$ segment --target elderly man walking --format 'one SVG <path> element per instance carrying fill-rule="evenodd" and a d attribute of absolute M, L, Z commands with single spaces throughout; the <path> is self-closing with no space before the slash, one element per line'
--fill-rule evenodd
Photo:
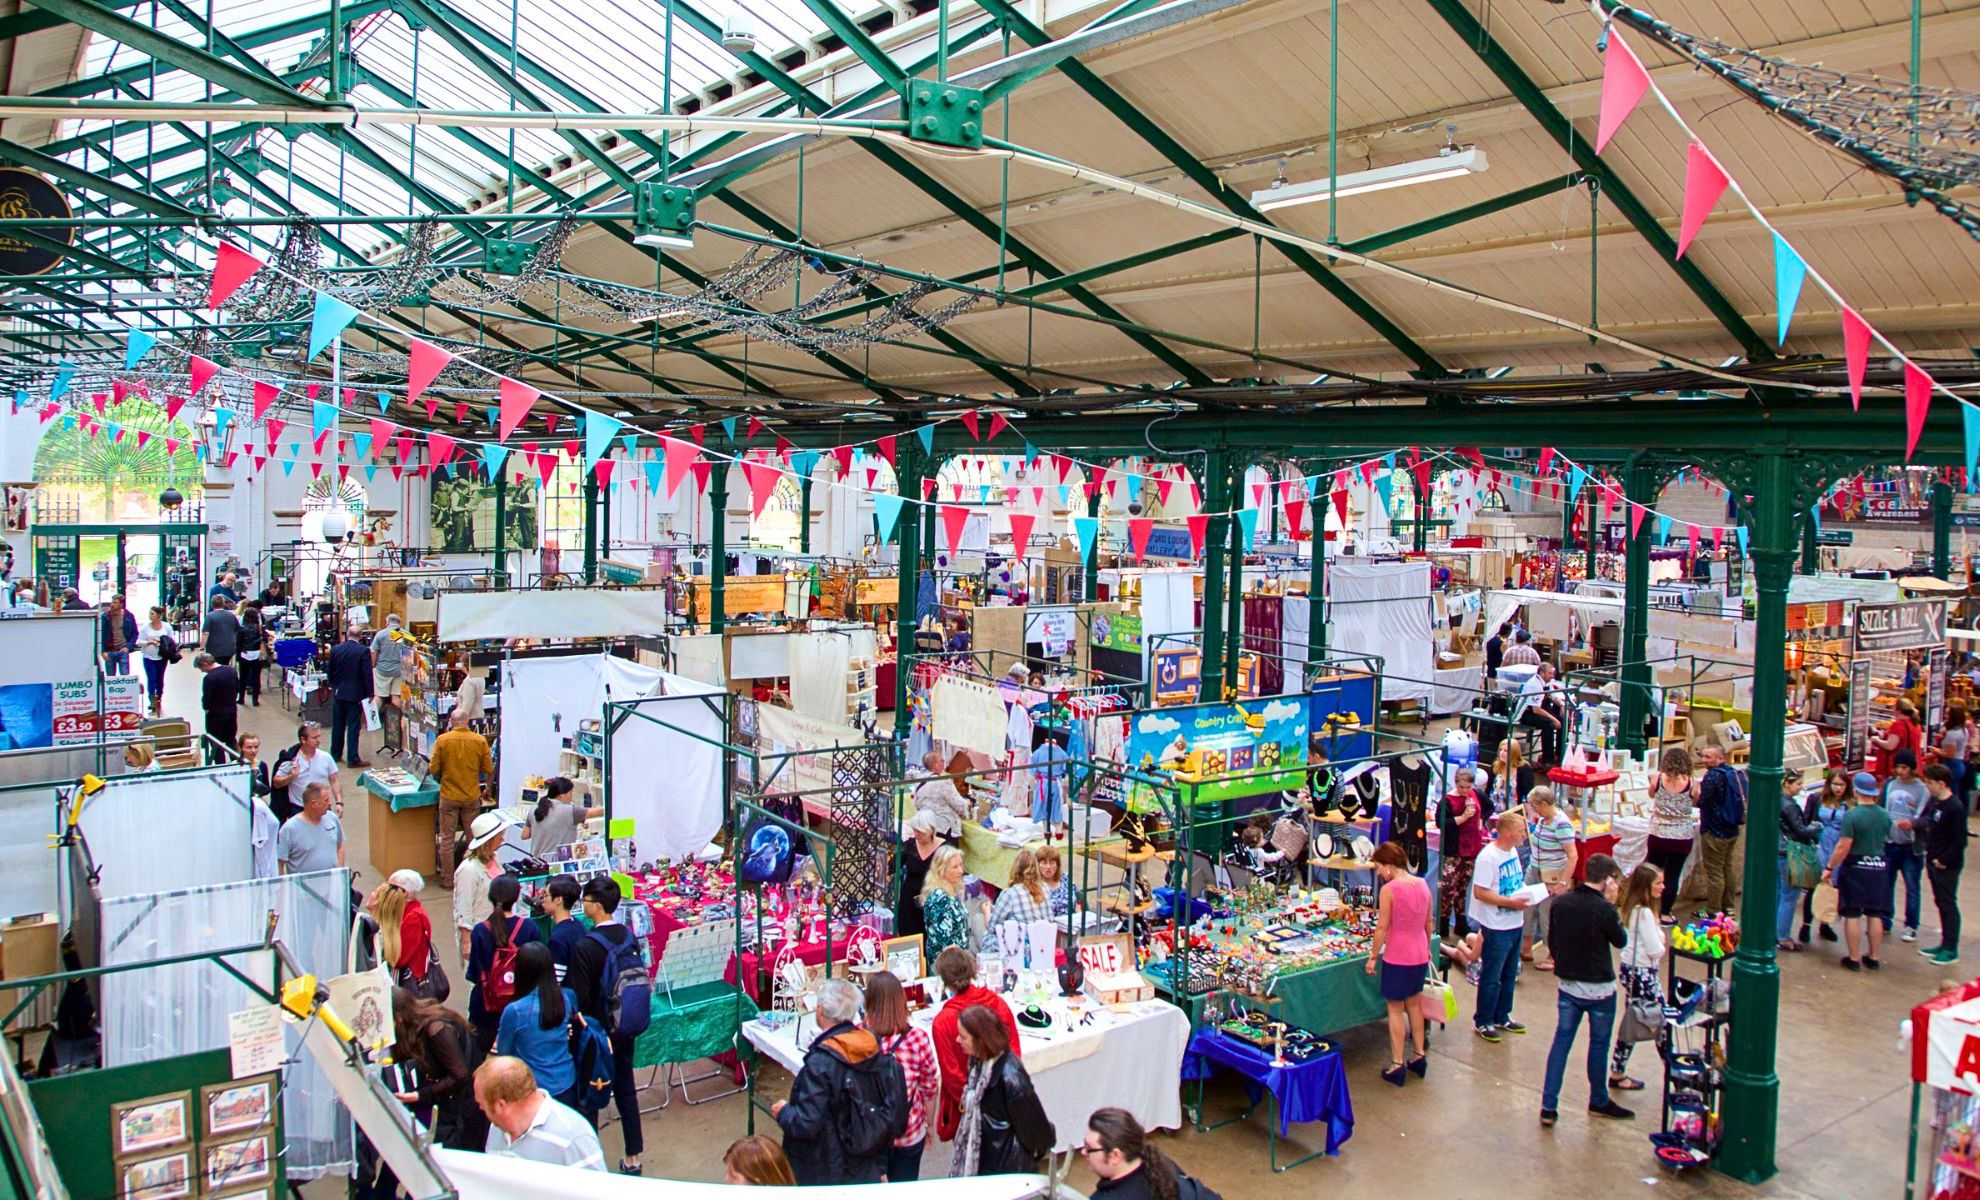
<path fill-rule="evenodd" d="M 895 1060 L 881 1051 L 877 1037 L 857 1024 L 863 1013 L 863 994 L 847 980 L 829 979 L 817 987 L 817 1019 L 823 1031 L 810 1046 L 787 1100 L 773 1105 L 772 1114 L 784 1133 L 784 1147 L 800 1186 L 870 1183 L 881 1180 L 893 1140 L 905 1131 L 908 1119 L 904 1076 Z"/>

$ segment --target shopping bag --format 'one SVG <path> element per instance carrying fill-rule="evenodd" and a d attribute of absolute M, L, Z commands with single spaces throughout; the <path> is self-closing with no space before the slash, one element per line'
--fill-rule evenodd
<path fill-rule="evenodd" d="M 366 698 L 362 702 L 365 724 L 365 728 L 369 731 L 378 731 L 382 726 L 382 719 L 378 703 L 375 698 Z"/>
<path fill-rule="evenodd" d="M 1818 887 L 1823 864 L 1817 846 L 1807 843 L 1789 842 L 1786 849 L 1786 886 L 1795 889 L 1809 890 Z"/>
<path fill-rule="evenodd" d="M 1836 888 L 1831 884 L 1818 884 L 1812 894 L 1812 911 L 1817 921 L 1822 924 L 1832 924 L 1838 919 L 1839 896 Z"/>
<path fill-rule="evenodd" d="M 1417 997 L 1420 1018 L 1425 1021 L 1447 1024 L 1457 1018 L 1459 1007 L 1455 992 L 1441 980 L 1431 980 L 1426 982 L 1422 990 Z"/>

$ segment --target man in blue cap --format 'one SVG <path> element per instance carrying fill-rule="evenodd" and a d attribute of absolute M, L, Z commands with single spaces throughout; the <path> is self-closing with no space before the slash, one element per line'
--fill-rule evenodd
<path fill-rule="evenodd" d="M 1851 971 L 1881 969 L 1879 954 L 1884 934 L 1883 919 L 1892 914 L 1893 882 L 1885 853 L 1894 822 L 1883 805 L 1876 776 L 1861 771 L 1852 780 L 1856 803 L 1842 819 L 1839 839 L 1821 878 L 1823 883 L 1832 883 L 1838 890 L 1838 913 L 1844 924 L 1842 967 Z"/>

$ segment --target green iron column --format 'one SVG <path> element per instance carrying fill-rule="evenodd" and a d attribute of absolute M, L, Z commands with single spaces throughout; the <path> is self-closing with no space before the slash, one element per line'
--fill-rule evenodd
<path fill-rule="evenodd" d="M 508 522 L 508 487 L 505 473 L 497 470 L 493 482 L 494 491 L 495 531 L 494 566 L 497 587 L 505 589 L 510 585 L 507 576 L 507 556 L 506 537 Z"/>
<path fill-rule="evenodd" d="M 1324 541 L 1324 507 L 1319 512 L 1309 516 L 1313 532 L 1309 582 L 1309 614 L 1308 663 L 1320 661 L 1327 656 L 1328 634 L 1325 618 L 1326 561 Z"/>
<path fill-rule="evenodd" d="M 599 558 L 609 558 L 611 554 L 611 506 L 612 487 L 608 484 L 596 489 L 599 499 L 600 516 L 599 525 Z M 610 462 L 609 458 L 601 458 L 600 462 Z M 595 470 L 590 477 L 595 481 Z"/>
<path fill-rule="evenodd" d="M 801 477 L 800 486 L 800 541 L 799 550 L 801 554 L 809 555 L 811 551 L 812 499 L 812 475 L 808 472 Z"/>
<path fill-rule="evenodd" d="M 923 508 L 931 512 L 933 507 L 925 504 L 899 517 L 896 526 L 898 545 L 898 592 L 896 626 L 896 673 L 894 703 L 895 741 L 904 748 L 911 733 L 912 718 L 909 706 L 910 680 L 916 636 Z M 924 461 L 915 438 L 897 438 L 897 494 L 911 502 L 920 498 Z"/>
<path fill-rule="evenodd" d="M 1742 928 L 1757 932 L 1771 929 L 1778 901 L 1779 808 L 1786 687 L 1784 661 L 1787 592 L 1795 558 L 1793 476 L 1798 464 L 1779 451 L 1760 451 L 1752 473 L 1753 538 L 1750 550 L 1756 583 L 1754 671 L 1743 889 L 1740 914 Z M 1780 1084 L 1775 1068 L 1780 983 L 1774 938 L 1760 935 L 1742 938 L 1732 966 L 1732 1018 L 1725 1088 L 1725 1135 L 1718 1162 L 1720 1171 L 1754 1185 L 1774 1176 Z"/>
<path fill-rule="evenodd" d="M 1082 599 L 1089 604 L 1097 599 L 1097 567 L 1099 539 L 1097 533 L 1089 547 L 1081 566 L 1082 582 Z M 1096 489 L 1086 497 L 1086 516 L 1097 524 L 1101 505 L 1100 493 Z"/>
<path fill-rule="evenodd" d="M 1587 505 L 1584 516 L 1584 535 L 1586 556 L 1584 578 L 1593 582 L 1598 576 L 1598 550 L 1599 546 L 1597 497 L 1595 488 L 1584 488 L 1584 494 L 1587 500 Z"/>
<path fill-rule="evenodd" d="M 1931 486 L 1932 546 L 1932 575 L 1941 580 L 1950 579 L 1951 561 L 1951 523 L 1953 494 L 1950 485 L 1942 480 L 1934 480 Z"/>
<path fill-rule="evenodd" d="M 1819 568 L 1819 546 L 1817 524 L 1812 513 L 1804 512 L 1796 516 L 1800 529 L 1800 573 L 1806 575 L 1816 574 Z"/>
<path fill-rule="evenodd" d="M 1619 702 L 1618 735 L 1620 747 L 1633 754 L 1641 753 L 1646 747 L 1644 728 L 1650 705 L 1653 673 L 1646 661 L 1649 557 L 1649 520 L 1647 514 L 1625 541 L 1623 630 L 1621 639 L 1619 673 L 1621 692 Z M 1651 506 L 1656 502 L 1658 491 L 1655 464 L 1640 454 L 1629 459 L 1624 470 L 1625 520 L 1635 511 L 1627 505 Z"/>
<path fill-rule="evenodd" d="M 1416 513 L 1417 519 L 1413 532 L 1413 549 L 1420 554 L 1427 549 L 1429 524 L 1431 517 L 1431 498 L 1434 492 L 1434 486 L 1426 477 L 1422 482 L 1413 484 L 1416 496 Z M 1417 478 L 1416 473 L 1411 471 L 1412 481 Z"/>
<path fill-rule="evenodd" d="M 1206 702 L 1222 700 L 1226 567 L 1225 560 L 1230 529 L 1235 523 L 1230 512 L 1233 494 L 1227 452 L 1220 447 L 1207 452 L 1203 487 L 1207 522 L 1203 593 L 1202 664 L 1199 686 L 1199 700 Z"/>
<path fill-rule="evenodd" d="M 589 585 L 595 582 L 598 557 L 598 491 L 595 473 L 588 472 L 584 474 L 581 490 L 583 505 L 583 568 L 585 583 Z"/>
<path fill-rule="evenodd" d="M 1235 689 L 1240 678 L 1239 667 L 1243 641 L 1243 588 L 1245 548 L 1242 522 L 1232 519 L 1229 523 L 1230 554 L 1226 586 L 1225 657 L 1223 683 L 1226 689 Z M 1232 496 L 1237 496 L 1243 493 L 1246 468 L 1233 466 Z"/>
<path fill-rule="evenodd" d="M 709 633 L 719 635 L 724 632 L 726 625 L 725 597 L 726 578 L 728 474 L 732 464 L 725 458 L 716 458 L 709 474 L 709 493 L 711 517 L 710 556 L 710 610 Z"/>

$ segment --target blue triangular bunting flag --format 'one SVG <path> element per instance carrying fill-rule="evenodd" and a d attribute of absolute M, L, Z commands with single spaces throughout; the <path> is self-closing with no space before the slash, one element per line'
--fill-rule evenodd
<path fill-rule="evenodd" d="M 729 441 L 732 443 L 736 440 L 737 418 L 732 417 L 722 419 L 720 423 Z"/>
<path fill-rule="evenodd" d="M 504 463 L 509 452 L 509 448 L 496 444 L 483 443 L 480 448 L 481 456 L 487 471 L 490 481 L 499 479 Z"/>
<path fill-rule="evenodd" d="M 1083 561 L 1091 552 L 1098 530 L 1098 519 L 1084 517 L 1074 517 L 1071 522 L 1080 557 Z"/>
<path fill-rule="evenodd" d="M 126 371 L 133 368 L 157 345 L 157 337 L 133 328 L 127 330 L 127 339 L 124 364 Z"/>
<path fill-rule="evenodd" d="M 1747 555 L 1749 532 L 1745 526 L 1737 526 L 1735 530 L 1738 542 L 1740 555 L 1743 560 Z"/>
<path fill-rule="evenodd" d="M 312 402 L 313 425 L 313 438 L 320 439 L 335 428 L 338 417 L 338 410 L 335 405 L 318 400 Z"/>
<path fill-rule="evenodd" d="M 1980 458 L 1980 409 L 1971 404 L 1964 404 L 1960 406 L 1962 412 L 1965 452 L 1965 464 L 1969 490 L 1974 489 L 1976 482 L 1976 460 Z"/>
<path fill-rule="evenodd" d="M 592 471 L 599 459 L 611 450 L 611 445 L 624 423 L 603 413 L 590 413 L 584 421 L 584 450 L 586 472 Z"/>
<path fill-rule="evenodd" d="M 874 492 L 873 498 L 879 535 L 882 541 L 893 540 L 904 503 L 901 497 L 886 493 Z"/>
<path fill-rule="evenodd" d="M 1243 534 L 1244 545 L 1247 551 L 1251 550 L 1254 546 L 1259 514 L 1256 508 L 1245 508 L 1238 511 L 1236 515 Z"/>
<path fill-rule="evenodd" d="M 326 293 L 318 291 L 315 296 L 309 339 L 308 358 L 313 360 L 361 315 L 358 309 Z"/>
<path fill-rule="evenodd" d="M 932 454 L 935 429 L 933 423 L 917 428 L 915 432 L 922 445 L 924 453 Z"/>
<path fill-rule="evenodd" d="M 378 404 L 379 410 L 381 414 L 386 413 L 389 409 L 392 398 L 390 393 L 380 391 L 375 394 L 375 398 Z"/>
<path fill-rule="evenodd" d="M 215 423 L 215 440 L 217 444 L 225 444 L 228 427 L 235 415 L 231 409 L 223 408 L 214 408 L 212 412 Z"/>
<path fill-rule="evenodd" d="M 1806 264 L 1795 249 L 1777 232 L 1774 236 L 1774 247 L 1777 314 L 1777 344 L 1785 343 L 1806 274 Z"/>

